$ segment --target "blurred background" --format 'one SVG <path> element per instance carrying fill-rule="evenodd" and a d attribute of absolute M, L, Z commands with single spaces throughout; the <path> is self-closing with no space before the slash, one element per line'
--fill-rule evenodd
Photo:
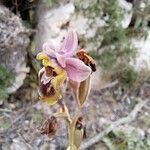
<path fill-rule="evenodd" d="M 86 125 L 86 135 L 82 147 L 89 150 L 150 150 L 150 0 L 60 0 L 0 0 L 0 150 L 65 150 L 67 143 L 67 131 L 64 122 L 60 120 L 60 126 L 55 138 L 49 138 L 39 133 L 39 128 L 43 120 L 57 111 L 58 106 L 49 107 L 39 101 L 37 89 L 38 85 L 38 72 L 41 68 L 41 63 L 35 59 L 38 52 L 40 52 L 44 42 L 52 41 L 56 46 L 60 45 L 69 28 L 73 28 L 77 31 L 79 39 L 79 44 L 78 48 L 84 48 L 95 59 L 97 66 L 97 71 L 92 74 L 92 89 L 89 97 L 85 104 L 82 114 Z M 71 90 L 68 87 L 65 93 L 65 102 L 73 114 L 75 104 Z M 101 136 L 99 140 L 93 139 L 97 135 Z M 88 145 L 91 139 L 96 141 Z M 115 126 L 110 129 L 111 124 Z"/>

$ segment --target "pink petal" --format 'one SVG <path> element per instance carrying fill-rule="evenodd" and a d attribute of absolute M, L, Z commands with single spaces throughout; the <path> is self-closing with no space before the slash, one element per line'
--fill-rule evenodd
<path fill-rule="evenodd" d="M 65 68 L 66 66 L 66 60 L 64 56 L 59 54 L 60 53 L 56 53 L 56 58 L 59 64 L 62 68 Z"/>
<path fill-rule="evenodd" d="M 42 48 L 44 53 L 49 56 L 51 57 L 55 57 L 55 52 L 56 54 L 54 47 L 51 45 L 47 43 L 44 43 Z"/>
<path fill-rule="evenodd" d="M 69 78 L 74 81 L 81 82 L 88 78 L 88 77 L 91 73 L 91 71 L 90 67 L 86 66 L 81 60 L 74 58 L 66 58 L 66 67 L 65 69 L 67 73 Z"/>
<path fill-rule="evenodd" d="M 77 48 L 78 44 L 78 40 L 76 32 L 74 30 L 70 30 L 64 40 L 61 47 L 60 52 L 64 53 L 66 57 L 67 56 L 73 56 Z"/>

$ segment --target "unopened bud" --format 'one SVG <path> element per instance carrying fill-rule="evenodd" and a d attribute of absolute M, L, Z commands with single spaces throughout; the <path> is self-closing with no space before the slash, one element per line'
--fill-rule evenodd
<path fill-rule="evenodd" d="M 69 150 L 77 150 L 76 146 L 75 145 L 71 145 L 66 149 Z"/>
<path fill-rule="evenodd" d="M 83 119 L 82 117 L 79 117 L 76 123 L 74 135 L 74 145 L 78 148 L 79 148 L 83 139 L 84 134 L 84 130 Z"/>

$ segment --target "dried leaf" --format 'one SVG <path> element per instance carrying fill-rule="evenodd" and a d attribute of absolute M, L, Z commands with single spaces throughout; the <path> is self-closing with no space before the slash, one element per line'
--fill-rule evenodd
<path fill-rule="evenodd" d="M 58 128 L 58 124 L 57 119 L 53 116 L 44 121 L 44 123 L 42 125 L 40 130 L 41 134 L 47 134 L 49 138 L 55 135 Z"/>
<path fill-rule="evenodd" d="M 88 66 L 91 68 L 92 72 L 95 72 L 96 70 L 96 64 L 93 58 L 90 56 L 89 55 L 84 49 L 81 49 L 81 50 L 77 52 L 77 57 L 82 61 Z"/>

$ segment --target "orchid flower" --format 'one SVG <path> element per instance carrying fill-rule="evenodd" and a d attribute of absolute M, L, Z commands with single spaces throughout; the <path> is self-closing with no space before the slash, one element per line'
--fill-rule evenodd
<path fill-rule="evenodd" d="M 79 83 L 86 80 L 90 75 L 92 71 L 90 67 L 85 64 L 84 62 L 79 59 L 74 57 L 75 54 L 76 56 L 76 51 L 78 44 L 78 40 L 76 32 L 74 30 L 70 30 L 67 35 L 62 44 L 59 50 L 56 50 L 52 45 L 48 43 L 44 43 L 43 46 L 43 51 L 37 55 L 37 59 L 42 60 L 42 61 L 44 68 L 41 69 L 39 73 L 39 89 L 40 99 L 46 102 L 51 105 L 55 104 L 61 97 L 61 91 L 60 89 L 64 81 L 68 76 L 70 80 Z"/>
<path fill-rule="evenodd" d="M 46 55 L 42 54 L 43 55 L 39 54 L 41 55 L 37 55 L 37 59 L 42 60 L 42 62 L 44 66 L 39 72 L 39 91 L 40 99 L 50 105 L 54 105 L 62 96 L 61 95 L 61 89 L 60 89 L 63 83 L 67 76 L 65 70 L 64 70 L 55 63 L 49 59 Z"/>
<path fill-rule="evenodd" d="M 76 54 L 76 50 L 78 45 L 78 40 L 76 32 L 74 30 L 70 30 L 67 35 L 59 49 L 60 50 L 56 50 L 50 43 L 45 43 L 43 46 L 43 53 L 49 57 L 51 59 L 55 60 L 58 65 L 66 71 L 69 78 L 70 79 L 77 82 L 81 82 L 88 78 L 88 77 L 91 73 L 91 71 L 90 67 L 86 66 L 82 61 L 76 58 L 74 58 L 72 57 Z"/>

